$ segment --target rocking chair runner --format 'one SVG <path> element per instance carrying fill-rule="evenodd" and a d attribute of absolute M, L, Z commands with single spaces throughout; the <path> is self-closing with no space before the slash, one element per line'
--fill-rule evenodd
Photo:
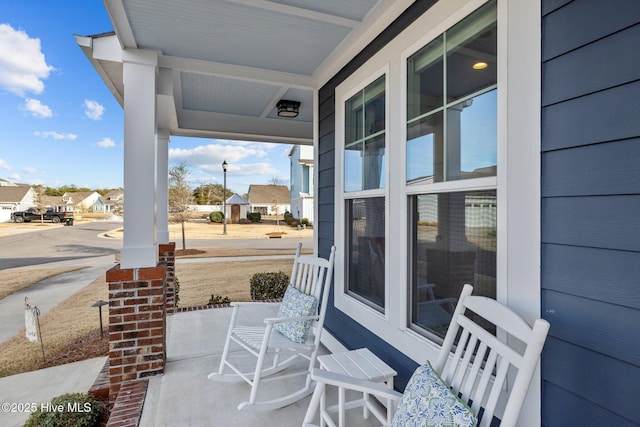
<path fill-rule="evenodd" d="M 254 326 L 238 325 L 238 315 L 242 307 L 249 308 L 258 304 L 279 304 L 258 302 L 232 303 L 233 310 L 222 356 L 218 371 L 209 374 L 208 378 L 215 381 L 247 382 L 251 387 L 249 400 L 240 404 L 237 409 L 247 408 L 265 410 L 281 408 L 302 399 L 313 392 L 313 385 L 310 374 L 316 362 L 328 299 L 329 287 L 332 277 L 335 253 L 335 247 L 332 247 L 329 259 L 300 255 L 301 245 L 299 243 L 294 262 L 290 284 L 283 300 L 279 305 L 278 317 L 264 319 L 264 325 Z M 299 389 L 283 397 L 266 401 L 257 401 L 259 388 L 262 382 L 291 377 L 297 375 L 306 375 L 304 385 Z M 230 359 L 230 349 L 232 341 L 257 359 L 255 369 L 250 372 L 245 372 Z M 300 357 L 308 360 L 307 369 L 300 371 L 272 376 L 292 365 Z M 269 355 L 273 357 L 272 363 L 265 363 Z"/>
<path fill-rule="evenodd" d="M 382 385 L 316 369 L 312 373 L 312 379 L 317 382 L 316 388 L 303 423 L 303 427 L 310 427 L 319 406 L 322 426 L 330 415 L 324 407 L 324 396 L 326 384 L 375 396 L 382 401 L 391 400 L 399 403 L 398 412 L 393 420 L 384 418 L 372 411 L 384 426 L 404 426 L 404 420 L 425 416 L 432 422 L 431 416 L 424 402 L 428 402 L 436 392 L 447 393 L 435 397 L 433 401 L 440 405 L 445 400 L 458 405 L 450 412 L 456 417 L 464 415 L 472 426 L 482 409 L 480 427 L 488 427 L 492 421 L 500 395 L 507 388 L 508 395 L 504 412 L 501 419 L 501 427 L 515 427 L 550 326 L 544 319 L 537 319 L 532 327 L 510 309 L 492 299 L 471 295 L 473 289 L 472 285 L 465 285 L 459 299 L 437 360 L 433 365 L 425 364 L 416 370 L 405 391 L 405 396 Z M 506 343 L 468 316 L 467 309 L 496 326 L 509 337 Z M 460 413 L 469 409 L 467 403 L 471 408 L 467 416 Z M 514 373 L 514 377 L 508 379 L 510 371 Z M 340 407 L 339 411 L 343 414 L 345 407 Z M 432 425 L 441 425 L 437 421 Z M 459 334 L 459 341 L 454 343 Z M 443 416 L 441 411 L 436 416 Z"/>

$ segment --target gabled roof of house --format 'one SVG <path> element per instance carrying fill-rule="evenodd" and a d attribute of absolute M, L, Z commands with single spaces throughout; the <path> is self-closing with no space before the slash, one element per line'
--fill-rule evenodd
<path fill-rule="evenodd" d="M 253 204 L 270 204 L 268 203 L 286 204 L 290 204 L 290 191 L 288 187 L 284 185 L 250 185 L 249 190 L 249 202 Z"/>
<path fill-rule="evenodd" d="M 79 191 L 77 192 L 65 192 L 64 196 L 68 196 L 72 199 L 70 201 L 75 204 L 76 204 L 80 203 L 88 198 L 95 193 L 97 192 L 93 191 Z"/>
<path fill-rule="evenodd" d="M 235 192 L 232 196 L 227 199 L 226 204 L 229 205 L 246 205 L 250 203 Z"/>
<path fill-rule="evenodd" d="M 42 195 L 41 198 L 40 203 L 45 206 L 51 206 L 49 207 L 58 206 L 64 206 L 65 202 L 63 201 L 62 196 L 52 196 Z"/>
<path fill-rule="evenodd" d="M 18 203 L 22 201 L 31 188 L 31 186 L 27 185 L 20 184 L 13 186 L 0 186 L 0 203 Z"/>

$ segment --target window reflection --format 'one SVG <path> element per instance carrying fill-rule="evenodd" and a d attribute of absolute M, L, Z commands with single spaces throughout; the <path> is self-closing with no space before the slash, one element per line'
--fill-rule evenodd
<path fill-rule="evenodd" d="M 496 85 L 497 81 L 496 61 L 497 45 L 496 4 L 493 0 L 409 57 L 407 61 L 407 183 L 411 185 L 464 179 L 496 175 L 497 115 Z M 482 67 L 473 66 L 482 62 Z"/>
<path fill-rule="evenodd" d="M 495 298 L 496 270 L 496 191 L 463 192 L 419 195 L 410 197 L 412 209 L 412 243 L 411 250 L 412 273 L 411 282 L 412 290 L 411 323 L 442 338 L 445 334 L 459 295 L 464 284 L 469 283 L 474 285 L 474 295 L 483 295 Z"/>
<path fill-rule="evenodd" d="M 347 251 L 348 259 L 348 280 L 347 291 L 377 309 L 383 311 L 385 304 L 385 202 L 383 196 L 373 198 L 355 199 L 347 200 L 348 247 Z"/>

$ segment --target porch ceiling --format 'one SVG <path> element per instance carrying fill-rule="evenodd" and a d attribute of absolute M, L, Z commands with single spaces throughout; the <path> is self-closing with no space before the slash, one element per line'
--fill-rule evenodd
<path fill-rule="evenodd" d="M 158 114 L 158 126 L 178 135 L 310 144 L 313 137 L 313 93 L 394 19 L 411 4 L 409 0 L 146 0 L 104 0 L 116 33 L 75 38 L 119 102 L 124 105 L 122 50 L 142 49 L 159 52 Z M 281 98 L 301 102 L 299 117 L 286 119 L 277 117 L 276 104 Z"/>

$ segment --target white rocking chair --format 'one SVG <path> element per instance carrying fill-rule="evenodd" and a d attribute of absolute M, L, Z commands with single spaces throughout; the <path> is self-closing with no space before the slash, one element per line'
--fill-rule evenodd
<path fill-rule="evenodd" d="M 476 416 L 482 411 L 479 427 L 488 427 L 493 419 L 500 395 L 504 392 L 508 394 L 501 420 L 500 427 L 512 427 L 516 424 L 549 329 L 549 322 L 538 318 L 532 327 L 510 309 L 490 298 L 471 295 L 473 287 L 465 284 L 458 302 L 444 340 L 441 351 L 433 369 L 443 382 L 445 391 L 451 394 L 449 401 L 460 399 L 463 407 L 466 403 Z M 380 384 L 320 370 L 313 369 L 312 378 L 317 384 L 302 426 L 310 427 L 319 406 L 322 427 L 327 423 L 336 426 L 325 407 L 325 390 L 328 385 L 376 396 L 380 402 L 399 402 L 398 412 L 404 411 L 421 400 L 414 400 L 424 376 L 416 380 L 417 387 L 412 387 L 413 377 L 405 392 L 409 397 L 402 399 L 403 395 Z M 393 409 L 385 417 L 380 413 L 372 412 L 384 426 L 401 425 L 402 414 L 396 413 L 397 420 L 393 418 Z M 468 316 L 467 309 L 480 316 L 498 328 L 498 337 Z M 417 412 L 414 405 L 410 418 L 418 412 L 426 412 L 424 406 L 420 406 Z M 345 418 L 344 407 L 339 407 L 341 425 Z M 425 365 L 414 372 L 414 377 L 424 372 Z M 508 341 L 501 339 L 507 333 Z M 456 336 L 461 337 L 455 345 Z"/>
<path fill-rule="evenodd" d="M 335 253 L 335 247 L 331 248 L 330 256 L 328 260 L 319 257 L 300 255 L 301 245 L 299 243 L 294 262 L 290 285 L 281 303 L 250 302 L 232 303 L 233 310 L 222 356 L 218 371 L 210 373 L 208 378 L 215 381 L 246 382 L 251 386 L 249 400 L 239 404 L 238 409 L 271 410 L 289 405 L 313 393 L 313 385 L 310 374 L 316 363 L 327 305 L 330 285 L 332 277 Z M 258 392 L 262 382 L 306 375 L 304 383 L 300 388 L 282 397 L 266 401 L 258 401 Z M 238 321 L 238 315 L 242 308 L 249 309 L 258 305 L 272 304 L 279 308 L 279 313 L 289 313 L 288 317 L 273 317 L 264 319 L 264 325 L 241 326 Z M 252 371 L 246 372 L 230 356 L 230 349 L 232 341 L 240 346 L 240 350 L 244 350 L 257 359 L 255 367 Z M 289 292 L 307 301 L 313 301 L 313 306 L 306 315 L 294 314 L 286 308 L 291 308 Z M 284 370 L 301 358 L 308 359 L 305 369 L 273 375 Z M 289 325 L 301 333 L 292 338 L 287 328 L 278 325 Z M 273 357 L 272 363 L 267 363 L 268 355 Z M 301 326 L 306 332 L 300 332 Z"/>

